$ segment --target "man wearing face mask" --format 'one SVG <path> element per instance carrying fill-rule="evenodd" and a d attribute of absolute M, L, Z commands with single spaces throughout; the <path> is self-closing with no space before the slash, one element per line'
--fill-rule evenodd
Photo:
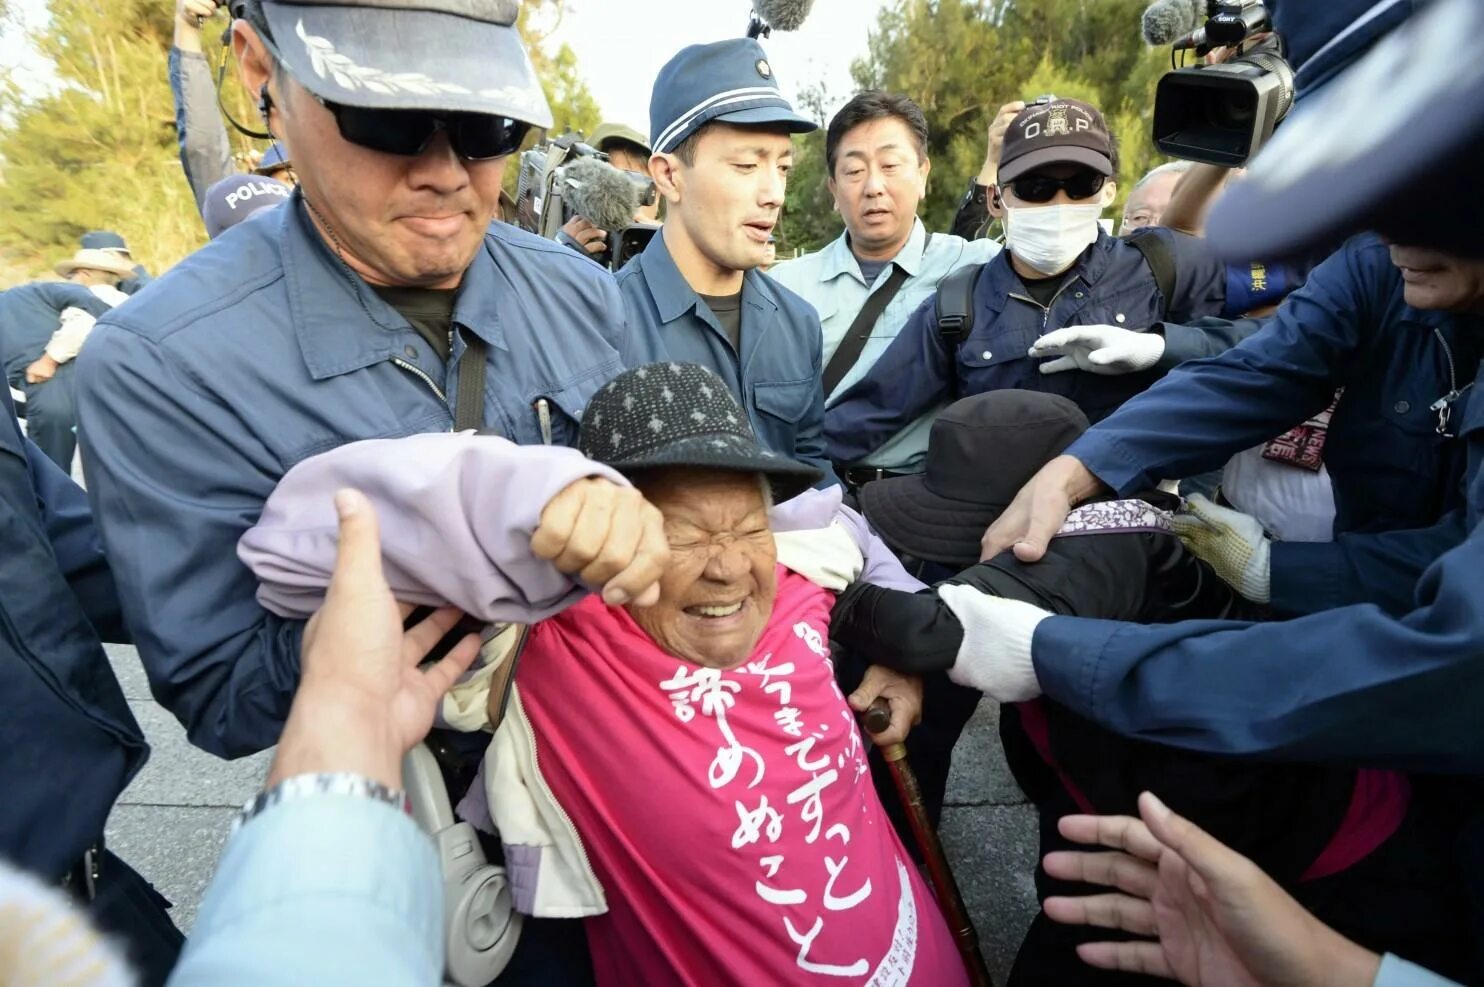
<path fill-rule="evenodd" d="M 833 461 L 855 462 L 867 456 L 908 423 L 941 402 L 1001 388 L 1040 390 L 1069 397 L 1095 423 L 1184 360 L 1220 353 L 1252 331 L 1252 324 L 1195 327 L 1177 324 L 1220 313 L 1225 301 L 1225 270 L 1197 240 L 1166 230 L 1151 230 L 1134 240 L 1111 238 L 1098 224 L 1112 197 L 1112 145 L 1104 120 L 1095 108 L 1075 100 L 1050 99 L 1029 105 L 1009 126 L 1000 156 L 996 194 L 1006 211 L 1007 250 L 980 267 L 966 269 L 941 283 L 935 297 L 924 302 L 872 369 L 828 410 L 825 431 Z"/>

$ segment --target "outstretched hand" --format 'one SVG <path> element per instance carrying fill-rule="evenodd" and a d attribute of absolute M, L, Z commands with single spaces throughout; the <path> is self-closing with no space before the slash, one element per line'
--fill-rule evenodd
<path fill-rule="evenodd" d="M 424 670 L 419 664 L 463 616 L 456 608 L 440 609 L 404 633 L 402 609 L 392 595 L 383 574 L 378 522 L 370 502 L 359 492 L 344 489 L 335 496 L 340 536 L 336 562 L 324 604 L 305 628 L 302 653 L 302 676 L 269 778 L 269 785 L 298 773 L 355 772 L 400 789 L 402 756 L 427 735 L 442 697 L 470 665 L 480 649 L 477 635 L 467 635 L 442 659 Z"/>
<path fill-rule="evenodd" d="M 1071 815 L 1059 821 L 1062 835 L 1073 841 L 1111 848 L 1114 852 L 1057 852 L 1046 855 L 1044 867 L 1052 877 L 1116 888 L 1117 892 L 1083 897 L 1050 897 L 1043 906 L 1047 916 L 1058 922 L 1120 929 L 1154 941 L 1088 943 L 1078 946 L 1079 956 L 1091 966 L 1169 978 L 1194 987 L 1296 987 L 1320 983 L 1336 987 L 1371 987 L 1381 958 L 1323 925 L 1252 863 L 1146 793 L 1139 800 L 1141 818 Z"/>

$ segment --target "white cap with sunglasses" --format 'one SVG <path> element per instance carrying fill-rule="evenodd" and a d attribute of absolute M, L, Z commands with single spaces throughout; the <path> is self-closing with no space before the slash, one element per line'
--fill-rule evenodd
<path fill-rule="evenodd" d="M 468 160 L 490 159 L 516 151 L 529 127 L 551 127 L 552 113 L 517 29 L 520 0 L 241 0 L 234 10 L 267 30 L 269 44 L 294 79 L 334 115 L 343 138 L 353 143 L 390 154 L 420 154 L 443 129 L 457 153 Z"/>

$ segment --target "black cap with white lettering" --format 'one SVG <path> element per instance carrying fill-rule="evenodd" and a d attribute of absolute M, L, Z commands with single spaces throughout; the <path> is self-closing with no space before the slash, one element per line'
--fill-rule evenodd
<path fill-rule="evenodd" d="M 292 194 L 293 188 L 278 180 L 264 176 L 237 174 L 218 181 L 207 190 L 203 199 L 202 213 L 209 237 L 214 239 L 226 230 L 240 223 L 259 212 L 283 202 Z"/>
<path fill-rule="evenodd" d="M 998 180 L 1002 185 L 1044 165 L 1068 163 L 1086 166 L 1105 176 L 1113 175 L 1111 139 L 1104 119 L 1097 109 L 1081 101 L 1069 99 L 1053 99 L 1047 102 L 1034 102 L 1015 117 L 1006 132 L 998 164 Z"/>

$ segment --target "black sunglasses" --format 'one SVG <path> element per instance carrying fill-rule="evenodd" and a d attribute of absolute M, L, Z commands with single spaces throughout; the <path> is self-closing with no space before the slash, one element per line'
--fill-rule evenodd
<path fill-rule="evenodd" d="M 1023 201 L 1040 203 L 1050 201 L 1060 189 L 1065 189 L 1070 197 L 1078 200 L 1090 198 L 1100 192 L 1107 177 L 1092 170 L 1080 170 L 1068 178 L 1057 178 L 1040 174 L 1032 174 L 1020 177 L 1008 183 L 1015 196 Z"/>
<path fill-rule="evenodd" d="M 489 160 L 511 154 L 520 149 L 531 124 L 509 118 L 483 113 L 361 108 L 339 104 L 310 93 L 333 115 L 342 138 L 349 142 L 375 151 L 406 156 L 415 156 L 424 152 L 440 130 L 446 132 L 453 150 L 462 159 L 475 161 Z"/>

